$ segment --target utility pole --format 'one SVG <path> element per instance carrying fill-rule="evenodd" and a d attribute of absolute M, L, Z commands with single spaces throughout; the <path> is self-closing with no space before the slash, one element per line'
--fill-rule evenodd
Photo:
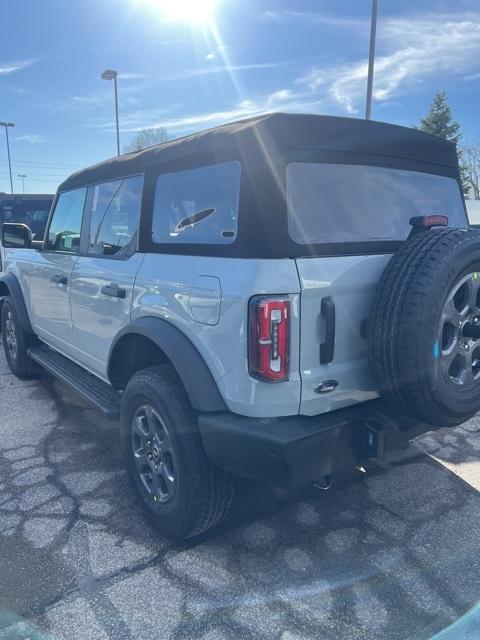
<path fill-rule="evenodd" d="M 371 30 L 370 35 L 369 61 L 368 70 L 367 88 L 366 107 L 365 117 L 368 121 L 371 119 L 373 86 L 375 57 L 376 39 L 376 34 L 378 11 L 378 0 L 372 0 Z"/>
<path fill-rule="evenodd" d="M 118 71 L 111 69 L 106 69 L 101 75 L 101 79 L 108 80 L 114 80 L 114 94 L 115 108 L 116 130 L 117 155 L 120 156 L 120 147 L 119 124 L 118 99 L 117 82 Z"/>
<path fill-rule="evenodd" d="M 7 151 L 9 171 L 10 183 L 11 189 L 11 193 L 13 196 L 13 183 L 12 176 L 11 163 L 9 143 L 8 128 L 10 127 L 14 127 L 16 123 L 8 122 L 0 122 L 0 126 L 4 126 L 5 128 L 6 139 Z"/>
<path fill-rule="evenodd" d="M 22 186 L 23 194 L 25 194 L 25 178 L 27 178 L 27 175 L 25 174 L 17 174 L 20 179 L 21 177 L 22 181 Z"/>

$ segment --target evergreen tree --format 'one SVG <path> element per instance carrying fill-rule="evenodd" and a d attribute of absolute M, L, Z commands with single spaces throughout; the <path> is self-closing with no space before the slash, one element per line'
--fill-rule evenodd
<path fill-rule="evenodd" d="M 451 108 L 448 103 L 446 91 L 442 91 L 437 93 L 433 100 L 429 111 L 425 118 L 420 119 L 420 124 L 417 128 L 427 133 L 433 134 L 450 141 L 457 143 L 462 138 L 460 123 L 454 120 Z"/>
<path fill-rule="evenodd" d="M 415 128 L 430 134 L 438 136 L 447 140 L 458 144 L 462 137 L 460 122 L 454 120 L 452 110 L 448 103 L 447 95 L 445 91 L 441 91 L 436 94 L 431 104 L 430 109 L 425 118 L 420 119 L 420 125 Z M 462 150 L 460 148 L 458 152 L 461 178 L 463 190 L 465 195 L 469 194 L 470 187 L 467 173 L 468 169 L 465 163 Z"/>

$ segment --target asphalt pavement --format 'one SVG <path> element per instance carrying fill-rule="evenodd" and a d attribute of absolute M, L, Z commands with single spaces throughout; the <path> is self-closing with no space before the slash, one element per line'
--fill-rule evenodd
<path fill-rule="evenodd" d="M 480 623 L 472 625 L 480 595 L 480 418 L 476 418 L 461 427 L 427 434 L 405 449 L 391 451 L 383 465 L 366 474 L 358 472 L 339 481 L 327 492 L 309 487 L 292 493 L 239 481 L 234 509 L 226 523 L 201 539 L 180 545 L 164 539 L 151 529 L 135 502 L 122 465 L 117 424 L 107 420 L 60 384 L 46 376 L 37 381 L 19 381 L 8 372 L 2 352 L 0 356 L 0 640 L 167 640 L 276 639 L 280 640 L 427 639 L 447 628 L 439 638 L 480 638 Z"/>

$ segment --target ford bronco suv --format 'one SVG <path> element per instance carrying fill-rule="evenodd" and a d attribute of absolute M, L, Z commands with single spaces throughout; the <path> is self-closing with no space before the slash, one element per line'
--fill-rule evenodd
<path fill-rule="evenodd" d="M 32 375 L 39 364 L 63 380 L 111 416 L 119 416 L 121 441 L 128 473 L 141 503 L 161 532 L 181 539 L 197 535 L 218 523 L 231 507 L 234 475 L 290 487 L 327 482 L 329 475 L 378 457 L 391 438 L 433 428 L 459 424 L 480 409 L 480 233 L 468 228 L 455 145 L 418 131 L 382 123 L 326 116 L 273 114 L 219 127 L 110 160 L 71 175 L 58 189 L 43 241 L 33 240 L 28 226 L 4 224 L 3 239 L 9 250 L 0 284 L 0 294 L 7 296 L 2 313 L 2 332 L 8 365 L 19 378 Z"/>

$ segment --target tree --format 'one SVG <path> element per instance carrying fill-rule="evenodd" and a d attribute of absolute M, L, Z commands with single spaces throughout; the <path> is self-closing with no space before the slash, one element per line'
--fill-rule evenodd
<path fill-rule="evenodd" d="M 441 91 L 436 94 L 431 104 L 430 109 L 425 118 L 420 119 L 420 125 L 416 128 L 427 133 L 435 135 L 452 142 L 458 144 L 462 137 L 460 122 L 454 120 L 452 110 L 448 103 L 447 95 L 445 91 Z M 458 153 L 461 182 L 464 194 L 467 196 L 470 188 L 467 175 L 467 168 L 463 154 L 463 150 L 459 148 Z"/>
<path fill-rule="evenodd" d="M 420 125 L 416 128 L 427 133 L 432 134 L 453 142 L 458 143 L 462 136 L 460 123 L 454 120 L 452 110 L 448 103 L 446 91 L 442 91 L 437 93 L 433 100 L 428 113 L 425 118 L 420 119 Z"/>
<path fill-rule="evenodd" d="M 461 153 L 464 167 L 465 195 L 470 198 L 480 200 L 480 141 L 476 141 L 464 146 Z"/>
<path fill-rule="evenodd" d="M 126 153 L 139 151 L 148 147 L 156 145 L 167 141 L 172 138 L 165 127 L 158 127 L 156 128 L 147 128 L 137 132 L 128 145 L 124 146 L 124 152 Z"/>

